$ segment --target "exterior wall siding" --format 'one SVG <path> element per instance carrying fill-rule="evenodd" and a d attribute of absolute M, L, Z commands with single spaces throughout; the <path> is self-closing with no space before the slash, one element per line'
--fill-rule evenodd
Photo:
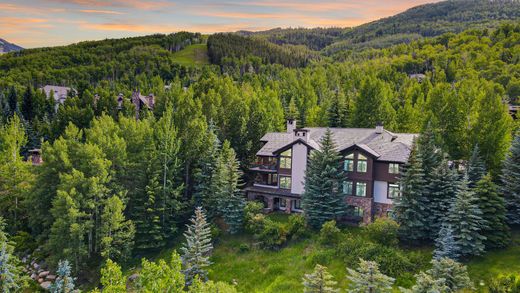
<path fill-rule="evenodd" d="M 374 201 L 378 203 L 388 204 L 392 204 L 392 199 L 388 199 L 388 182 L 384 181 L 374 181 Z"/>
<path fill-rule="evenodd" d="M 304 191 L 304 185 L 305 173 L 307 165 L 307 157 L 308 153 L 307 146 L 301 143 L 295 143 L 292 148 L 292 185 L 291 192 L 295 194 L 302 194 Z"/>

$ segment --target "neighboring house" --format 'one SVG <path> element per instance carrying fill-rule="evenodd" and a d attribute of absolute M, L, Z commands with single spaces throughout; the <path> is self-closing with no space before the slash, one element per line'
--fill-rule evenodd
<path fill-rule="evenodd" d="M 47 85 L 41 88 L 41 90 L 46 94 L 47 98 L 51 98 L 51 95 L 54 99 L 55 101 L 55 110 L 57 111 L 58 108 L 60 104 L 64 104 L 65 101 L 68 97 L 68 93 L 73 90 L 74 95 L 77 94 L 76 90 L 72 89 L 68 87 L 56 86 L 51 85 Z"/>
<path fill-rule="evenodd" d="M 139 112 L 146 107 L 147 108 L 151 110 L 153 110 L 153 109 L 155 105 L 154 96 L 153 94 L 149 94 L 148 96 L 144 96 L 140 94 L 140 91 L 134 91 L 131 98 L 131 102 L 135 105 L 136 115 L 136 119 L 140 118 L 139 117 Z M 119 102 L 119 98 L 118 96 L 118 100 Z"/>
<path fill-rule="evenodd" d="M 508 105 L 509 109 L 509 112 L 513 118 L 514 119 L 520 119 L 520 106 L 518 105 L 510 105 L 512 104 Z"/>
<path fill-rule="evenodd" d="M 43 162 L 41 154 L 41 149 L 32 149 L 28 151 L 29 156 L 29 160 L 31 161 L 33 165 L 38 166 L 36 165 L 41 165 Z"/>
<path fill-rule="evenodd" d="M 371 129 L 347 128 L 330 128 L 333 134 L 333 139 L 342 157 L 342 165 L 345 171 L 346 175 L 340 187 L 346 201 L 352 208 L 349 216 L 351 220 L 357 221 L 361 220 L 365 223 L 371 222 L 374 217 L 386 216 L 392 212 L 392 200 L 399 196 L 400 188 L 398 184 L 398 178 L 401 166 L 408 160 L 415 134 L 397 134 L 384 130 L 382 126 Z M 257 153 L 257 163 L 249 169 L 256 174 L 254 185 L 245 188 L 249 200 L 262 200 L 268 211 L 281 210 L 289 213 L 302 211 L 301 204 L 301 196 L 304 191 L 305 179 L 305 173 L 309 156 L 312 151 L 320 149 L 320 141 L 328 128 L 296 128 L 296 120 L 287 120 L 287 133 L 267 133 L 260 140 L 265 144 Z"/>

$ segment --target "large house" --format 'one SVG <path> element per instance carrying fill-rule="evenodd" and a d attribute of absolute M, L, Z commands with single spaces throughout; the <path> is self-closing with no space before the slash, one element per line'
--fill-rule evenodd
<path fill-rule="evenodd" d="M 392 207 L 393 199 L 399 196 L 400 188 L 398 184 L 398 176 L 402 165 L 407 162 L 415 134 L 402 134 L 389 132 L 381 126 L 372 129 L 352 128 L 330 128 L 336 146 L 342 157 L 342 165 L 346 175 L 340 187 L 346 201 L 351 208 L 349 218 L 354 221 L 371 222 L 374 217 L 383 217 L 392 213 Z M 296 128 L 296 120 L 287 120 L 287 131 L 282 133 L 266 133 L 261 140 L 265 145 L 257 152 L 257 163 L 249 168 L 255 175 L 255 180 L 253 185 L 246 188 L 247 197 L 251 200 L 259 200 L 263 201 L 268 211 L 281 210 L 289 213 L 302 211 L 301 204 L 301 198 L 305 184 L 305 173 L 309 156 L 312 151 L 320 149 L 320 142 L 328 128 Z"/>
<path fill-rule="evenodd" d="M 41 88 L 41 89 L 45 94 L 48 99 L 52 97 L 54 98 L 55 102 L 55 110 L 56 112 L 59 106 L 59 105 L 64 104 L 65 101 L 68 97 L 69 92 L 72 92 L 74 96 L 75 95 L 77 94 L 76 90 L 69 87 L 47 85 Z"/>

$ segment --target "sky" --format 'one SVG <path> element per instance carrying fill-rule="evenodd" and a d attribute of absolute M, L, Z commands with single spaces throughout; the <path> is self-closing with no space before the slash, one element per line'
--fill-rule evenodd
<path fill-rule="evenodd" d="M 86 40 L 94 40 L 144 35 L 156 33 L 170 33 L 180 31 L 187 31 L 204 33 L 227 32 L 242 30 L 258 31 L 279 27 L 351 27 L 396 14 L 417 5 L 434 2 L 439 0 L 325 0 L 321 1 L 303 0 L 254 0 L 250 1 L 240 0 L 114 0 L 110 1 L 94 0 L 0 0 L 0 38 L 27 48 L 64 45 Z"/>

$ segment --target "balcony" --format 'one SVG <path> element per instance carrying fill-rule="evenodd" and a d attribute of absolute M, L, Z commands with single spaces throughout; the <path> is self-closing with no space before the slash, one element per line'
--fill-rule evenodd
<path fill-rule="evenodd" d="M 252 164 L 250 168 L 249 169 L 250 171 L 259 172 L 275 173 L 277 172 L 276 163 L 268 164 L 258 162 L 253 164 Z"/>

